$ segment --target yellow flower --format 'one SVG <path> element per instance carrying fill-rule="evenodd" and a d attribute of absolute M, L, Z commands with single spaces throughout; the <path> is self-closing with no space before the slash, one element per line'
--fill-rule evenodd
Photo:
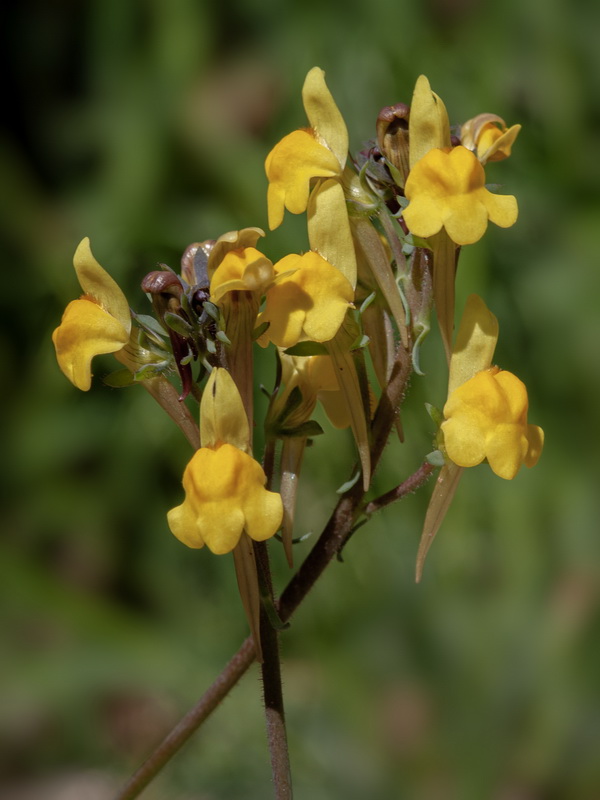
<path fill-rule="evenodd" d="M 440 149 L 432 149 L 416 163 L 410 172 L 404 188 L 409 204 L 403 215 L 409 230 L 417 236 L 427 238 L 437 233 L 444 227 L 448 235 L 456 244 L 463 245 L 477 242 L 484 234 L 489 220 L 501 227 L 509 227 L 515 223 L 518 213 L 516 197 L 494 195 L 485 188 L 485 176 L 483 168 L 475 155 L 464 147 L 458 146 L 449 151 Z"/>
<path fill-rule="evenodd" d="M 484 113 L 477 116 L 462 125 L 460 136 L 462 145 L 475 152 L 479 161 L 484 165 L 489 161 L 497 161 L 502 160 L 510 156 L 512 147 L 521 129 L 521 125 L 513 125 L 508 130 L 503 119 L 495 114 Z"/>
<path fill-rule="evenodd" d="M 256 293 L 260 299 L 272 282 L 275 276 L 272 262 L 254 247 L 245 247 L 240 249 L 230 250 L 226 253 L 220 263 L 213 272 L 210 286 L 212 302 L 218 304 L 226 293 L 233 291 L 248 291 Z"/>
<path fill-rule="evenodd" d="M 344 120 L 325 82 L 324 71 L 315 66 L 306 76 L 302 92 L 303 103 L 310 126 L 287 135 L 271 150 L 264 164 L 269 183 L 267 199 L 269 227 L 273 230 L 282 223 L 285 207 L 294 215 L 308 210 L 308 233 L 311 247 L 341 271 L 354 287 L 356 283 L 356 261 L 342 180 L 348 152 L 348 134 Z"/>
<path fill-rule="evenodd" d="M 268 206 L 269 226 L 272 231 L 283 222 L 284 208 L 294 214 L 303 213 L 307 209 L 310 191 L 310 182 L 313 178 L 324 177 L 339 177 L 341 173 L 340 165 L 334 154 L 325 146 L 318 142 L 312 129 L 301 129 L 293 132 L 284 137 L 267 156 L 265 167 L 269 182 L 267 202 Z"/>
<path fill-rule="evenodd" d="M 100 265 L 92 255 L 88 238 L 84 238 L 77 249 L 74 258 L 74 267 L 84 295 L 67 306 L 60 325 L 52 334 L 59 366 L 68 379 L 79 389 L 86 391 L 91 387 L 91 361 L 95 355 L 119 352 L 128 344 L 131 327 L 131 319 L 128 301 L 116 283 Z"/>
<path fill-rule="evenodd" d="M 417 556 L 416 579 L 420 580 L 426 555 L 450 505 L 457 488 L 464 468 L 477 465 L 487 458 L 491 468 L 498 475 L 506 479 L 514 478 L 523 463 L 527 466 L 534 466 L 541 454 L 544 436 L 541 428 L 527 424 L 528 399 L 525 387 L 518 378 L 491 365 L 498 337 L 498 321 L 478 295 L 469 295 L 451 355 L 447 401 L 444 410 L 445 421 L 441 425 L 448 459 L 440 471 L 428 506 Z"/>
<path fill-rule="evenodd" d="M 249 454 L 249 425 L 240 396 L 231 377 L 225 369 L 215 368 L 211 374 L 204 391 L 201 403 L 201 448 L 195 453 L 184 472 L 183 483 L 186 494 L 184 502 L 169 512 L 167 516 L 169 526 L 174 535 L 189 547 L 199 548 L 205 545 L 214 553 L 222 554 L 234 551 L 244 531 L 254 541 L 263 541 L 274 535 L 282 524 L 283 508 L 280 495 L 265 489 L 266 476 L 262 468 Z"/>
<path fill-rule="evenodd" d="M 444 408 L 445 421 L 441 425 L 447 455 L 457 465 L 463 467 L 475 466 L 486 459 L 494 472 L 499 476 L 509 480 L 515 477 L 523 463 L 530 468 L 537 463 L 543 444 L 543 431 L 537 426 L 527 424 L 528 397 L 524 384 L 512 373 L 494 367 L 479 372 L 451 394 Z"/>
<path fill-rule="evenodd" d="M 282 348 L 291 347 L 303 339 L 320 342 L 329 341 L 336 335 L 353 300 L 353 288 L 341 272 L 315 252 L 310 251 L 302 255 L 290 254 L 279 261 L 274 267 L 276 275 L 282 276 L 267 292 L 265 309 L 259 316 L 258 323 L 269 322 L 269 327 L 258 341 L 263 347 L 270 341 Z M 284 273 L 290 273 L 284 278 Z"/>

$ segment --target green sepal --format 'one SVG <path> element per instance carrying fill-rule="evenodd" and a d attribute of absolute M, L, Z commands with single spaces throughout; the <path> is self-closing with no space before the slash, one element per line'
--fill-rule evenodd
<path fill-rule="evenodd" d="M 227 345 L 231 345 L 231 343 L 224 330 L 220 330 L 216 332 L 215 337 L 217 339 L 221 342 Z"/>
<path fill-rule="evenodd" d="M 203 308 L 207 315 L 212 318 L 215 322 L 219 323 L 221 314 L 218 306 L 213 303 L 209 301 L 204 301 Z"/>
<path fill-rule="evenodd" d="M 150 364 L 146 365 L 136 372 L 135 372 L 133 377 L 135 382 L 139 382 L 161 376 L 168 366 L 168 362 L 165 361 L 158 364 Z"/>
<path fill-rule="evenodd" d="M 429 324 L 419 323 L 420 331 L 418 334 L 412 349 L 412 362 L 414 370 L 418 375 L 423 376 L 425 373 L 421 370 L 420 363 L 420 349 L 421 345 L 427 336 L 430 330 Z"/>
<path fill-rule="evenodd" d="M 302 402 L 302 394 L 299 387 L 295 386 L 291 391 L 288 396 L 281 412 L 278 417 L 284 421 L 299 407 Z"/>
<path fill-rule="evenodd" d="M 355 351 L 364 348 L 368 345 L 370 341 L 370 337 L 364 333 L 355 343 L 351 346 L 350 351 Z"/>
<path fill-rule="evenodd" d="M 357 483 L 361 476 L 361 472 L 359 469 L 354 476 L 349 480 L 343 484 L 336 490 L 336 494 L 343 494 L 349 490 Z"/>
<path fill-rule="evenodd" d="M 425 460 L 430 464 L 436 467 L 443 467 L 446 462 L 443 453 L 439 450 L 435 450 L 430 453 L 426 455 Z"/>
<path fill-rule="evenodd" d="M 306 356 L 325 355 L 329 354 L 327 348 L 321 343 L 309 341 L 304 341 L 284 350 L 284 354 L 292 356 L 300 356 L 304 357 Z"/>
<path fill-rule="evenodd" d="M 435 424 L 437 429 L 440 427 L 444 419 L 443 415 L 440 409 L 433 405 L 429 403 L 425 403 L 426 410 L 432 420 Z"/>
<path fill-rule="evenodd" d="M 376 292 L 374 291 L 365 298 L 365 299 L 362 303 L 358 311 L 359 315 L 362 315 L 371 304 L 372 304 L 376 297 Z"/>
<path fill-rule="evenodd" d="M 103 378 L 104 384 L 112 388 L 122 388 L 133 385 L 135 382 L 134 378 L 130 370 L 123 368 L 110 373 Z"/>
<path fill-rule="evenodd" d="M 180 316 L 171 312 L 166 312 L 164 315 L 165 324 L 173 331 L 185 337 L 191 336 L 193 332 L 193 327 Z"/>
<path fill-rule="evenodd" d="M 161 342 L 166 333 L 164 327 L 154 317 L 149 315 L 139 314 L 132 312 L 132 316 L 136 323 L 148 333 L 159 338 Z"/>

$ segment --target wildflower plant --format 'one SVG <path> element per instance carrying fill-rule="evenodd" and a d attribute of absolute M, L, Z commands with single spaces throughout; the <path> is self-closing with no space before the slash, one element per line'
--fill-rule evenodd
<path fill-rule="evenodd" d="M 196 706 L 125 786 L 119 798 L 134 798 L 224 697 L 254 660 L 261 664 L 268 735 L 276 798 L 290 798 L 292 792 L 277 638 L 330 561 L 340 555 L 352 535 L 378 511 L 421 487 L 438 470 L 418 547 L 416 575 L 420 580 L 426 555 L 448 509 L 464 470 L 486 462 L 501 479 L 513 480 L 522 465 L 533 467 L 543 448 L 543 431 L 527 421 L 528 399 L 524 383 L 492 363 L 499 332 L 498 320 L 479 296 L 470 295 L 454 336 L 454 300 L 460 250 L 482 238 L 490 222 L 505 228 L 517 222 L 517 201 L 512 195 L 496 193 L 486 186 L 485 164 L 509 157 L 519 129 L 486 112 L 452 129 L 445 106 L 423 75 L 417 80 L 410 106 L 402 103 L 383 109 L 376 122 L 376 137 L 353 157 L 348 154 L 348 132 L 320 68 L 309 71 L 301 93 L 308 124 L 285 136 L 266 157 L 268 227 L 284 225 L 286 212 L 307 215 L 307 245 L 304 253 L 291 253 L 273 264 L 265 231 L 252 226 L 187 246 L 178 271 L 164 266 L 145 275 L 140 283 L 151 304 L 152 315 L 133 312 L 119 287 L 93 257 L 87 238 L 78 247 L 73 262 L 84 296 L 71 302 L 53 336 L 59 367 L 78 389 L 90 390 L 94 356 L 113 353 L 122 366 L 104 380 L 111 386 L 143 385 L 180 428 L 194 450 L 183 471 L 183 491 L 166 515 L 165 526 L 188 548 L 206 548 L 217 557 L 231 553 L 250 636 Z M 409 437 L 400 417 L 411 375 L 423 376 L 420 349 L 435 314 L 448 364 L 448 391 L 441 412 L 429 407 L 436 429 L 432 449 L 410 475 L 397 474 L 394 486 L 377 498 L 370 495 L 371 480 L 390 436 Z M 299 531 L 297 493 L 306 445 L 311 442 L 325 454 L 327 431 L 312 416 L 319 402 L 333 426 L 352 431 L 357 460 L 342 477 L 338 501 L 323 531 L 309 549 L 293 536 Z M 257 347 L 271 350 L 275 367 L 264 419 L 255 418 L 253 356 Z M 292 574 L 283 590 L 272 583 L 268 550 L 282 545 Z M 258 424 L 264 427 L 264 450 L 258 453 L 251 434 Z M 199 404 L 199 417 L 188 408 L 193 401 Z"/>

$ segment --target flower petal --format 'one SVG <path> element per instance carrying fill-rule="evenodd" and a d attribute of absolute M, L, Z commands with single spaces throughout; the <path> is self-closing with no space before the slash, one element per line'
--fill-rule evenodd
<path fill-rule="evenodd" d="M 336 180 L 329 179 L 318 182 L 309 198 L 307 219 L 310 247 L 339 270 L 354 288 L 357 280 L 357 263 L 344 192 L 342 185 Z"/>
<path fill-rule="evenodd" d="M 223 444 L 215 450 L 204 447 L 195 453 L 184 472 L 183 483 L 186 494 L 185 502 L 168 513 L 168 521 L 174 535 L 190 547 L 201 547 L 204 542 L 214 554 L 225 554 L 236 547 L 244 530 L 254 539 L 262 541 L 273 535 L 281 525 L 283 510 L 280 495 L 265 490 L 266 476 L 261 467 L 252 457 L 230 444 Z"/>
<path fill-rule="evenodd" d="M 100 265 L 92 255 L 89 238 L 85 237 L 81 242 L 74 255 L 74 265 L 80 285 L 86 294 L 91 296 L 102 308 L 118 321 L 128 334 L 131 329 L 131 316 L 128 302 L 125 296 L 117 284 L 112 278 Z"/>
<path fill-rule="evenodd" d="M 420 75 L 416 82 L 410 109 L 409 122 L 409 160 L 411 169 L 421 158 L 433 148 L 442 148 L 450 146 L 450 132 L 448 116 L 443 102 L 439 96 L 432 91 L 428 80 L 425 75 Z"/>
<path fill-rule="evenodd" d="M 346 162 L 348 151 L 348 134 L 344 120 L 326 84 L 324 71 L 318 67 L 314 67 L 307 74 L 302 91 L 303 104 L 311 127 L 316 131 L 317 135 L 335 155 L 342 170 Z"/>
<path fill-rule="evenodd" d="M 474 376 L 477 372 L 487 369 L 491 364 L 497 341 L 499 331 L 497 318 L 490 312 L 482 298 L 472 293 L 467 300 L 453 349 L 450 365 L 448 396 L 457 388 Z"/>
<path fill-rule="evenodd" d="M 317 141 L 312 131 L 297 130 L 284 137 L 270 152 L 264 165 L 269 182 L 267 199 L 269 226 L 271 230 L 277 228 L 283 220 L 284 207 L 294 214 L 302 213 L 307 209 L 311 179 L 317 177 L 333 177 L 340 174 L 340 165 L 335 155 L 326 147 Z"/>
<path fill-rule="evenodd" d="M 115 318 L 92 299 L 82 298 L 69 303 L 64 313 L 60 326 L 52 333 L 52 339 L 55 346 L 57 359 L 60 368 L 67 378 L 80 390 L 89 391 L 91 384 L 91 361 L 95 355 L 118 352 L 129 342 L 129 331 Z"/>
<path fill-rule="evenodd" d="M 202 448 L 214 448 L 223 443 L 233 445 L 241 451 L 248 452 L 250 445 L 250 439 L 248 419 L 240 394 L 230 374 L 224 368 L 214 368 L 208 380 L 202 396 L 200 407 L 200 432 Z"/>

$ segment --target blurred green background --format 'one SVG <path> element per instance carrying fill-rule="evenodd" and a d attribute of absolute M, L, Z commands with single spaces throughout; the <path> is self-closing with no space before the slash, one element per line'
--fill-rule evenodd
<path fill-rule="evenodd" d="M 266 226 L 264 156 L 281 135 L 305 123 L 299 92 L 307 69 L 319 64 L 348 124 L 353 150 L 372 135 L 380 106 L 410 99 L 415 79 L 423 71 L 446 103 L 453 125 L 487 110 L 524 125 L 512 159 L 489 167 L 488 178 L 519 198 L 520 220 L 462 252 L 458 298 L 478 290 L 501 320 L 497 363 L 517 373 L 530 387 L 530 420 L 546 430 L 546 448 L 539 465 L 508 484 L 483 467 L 468 472 L 428 560 L 422 585 L 414 586 L 414 560 L 430 487 L 377 517 L 347 547 L 344 564 L 332 564 L 283 637 L 284 680 L 296 797 L 314 800 L 551 800 L 600 798 L 600 672 L 598 478 L 600 163 L 600 7 L 592 0 L 507 0 L 503 3 L 458 0 L 331 2 L 148 0 L 29 0 L 4 6 L 0 30 L 5 96 L 2 106 L 0 222 L 3 271 L 4 529 L 1 541 L 0 796 L 9 800 L 107 798 L 210 683 L 247 633 L 230 559 L 185 549 L 168 531 L 164 512 L 181 501 L 180 475 L 189 456 L 187 444 L 142 389 L 115 391 L 101 385 L 112 359 L 96 360 L 94 386 L 87 395 L 72 388 L 56 367 L 50 336 L 67 302 L 79 294 L 71 257 L 81 237 L 90 236 L 95 255 L 120 283 L 138 312 L 148 310 L 138 282 L 160 261 L 176 267 L 185 245 L 241 226 Z M 254 670 L 143 797 L 205 800 L 269 798 L 271 790 L 258 678 Z M 430 446 L 431 429 L 422 404 L 444 402 L 438 341 L 433 335 L 422 353 L 427 377 L 413 382 L 405 416 L 407 444 L 389 446 L 375 485 L 383 492 L 412 472 Z M 346 479 L 353 450 L 346 434 L 330 433 L 308 456 L 301 506 L 308 513 L 302 529 L 318 531 L 334 502 L 333 490 Z M 272 257 L 306 246 L 304 220 L 290 217 L 265 245 Z M 283 587 L 288 571 L 276 552 L 275 579 Z"/>

